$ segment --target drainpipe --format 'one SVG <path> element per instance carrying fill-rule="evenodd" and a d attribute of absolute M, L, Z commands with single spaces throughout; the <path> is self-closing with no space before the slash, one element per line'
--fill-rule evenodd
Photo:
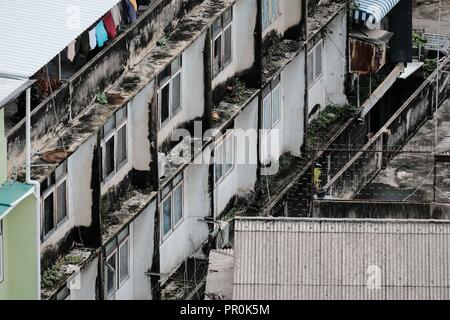
<path fill-rule="evenodd" d="M 40 258 L 40 206 L 40 183 L 31 179 L 31 88 L 26 89 L 26 183 L 34 186 L 34 195 L 36 199 L 35 205 L 36 223 L 36 280 L 37 300 L 41 300 L 41 290 L 40 286 L 41 280 L 41 272 L 40 267 L 41 263 Z"/>

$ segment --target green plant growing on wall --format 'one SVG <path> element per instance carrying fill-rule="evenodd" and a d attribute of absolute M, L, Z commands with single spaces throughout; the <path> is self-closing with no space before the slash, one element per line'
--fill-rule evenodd
<path fill-rule="evenodd" d="M 418 49 L 418 56 L 419 60 L 422 60 L 422 50 L 426 44 L 427 43 L 427 39 L 424 37 L 422 33 L 415 31 L 413 33 L 413 47 Z"/>
<path fill-rule="evenodd" d="M 436 59 L 425 59 L 423 60 L 424 64 L 424 73 L 426 78 L 427 78 L 435 71 L 437 67 L 437 63 Z"/>
<path fill-rule="evenodd" d="M 164 36 L 161 38 L 156 42 L 157 46 L 163 46 L 167 44 L 168 38 L 165 36 Z"/>
<path fill-rule="evenodd" d="M 414 31 L 413 34 L 413 43 L 414 47 L 419 48 L 424 47 L 427 42 L 427 40 L 423 35 L 423 34 L 416 31 Z"/>
<path fill-rule="evenodd" d="M 96 102 L 102 105 L 106 105 L 108 102 L 108 101 L 107 97 L 105 93 L 98 92 L 96 95 Z"/>

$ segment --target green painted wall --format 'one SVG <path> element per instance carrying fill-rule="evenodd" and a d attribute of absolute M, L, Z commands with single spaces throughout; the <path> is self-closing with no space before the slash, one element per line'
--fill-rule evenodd
<path fill-rule="evenodd" d="M 0 285 L 0 300 L 13 299 L 26 300 L 37 299 L 36 281 L 36 258 L 37 254 L 36 241 L 36 230 L 35 199 L 34 195 L 30 195 L 25 199 L 5 217 L 3 222 L 4 230 L 4 259 L 5 265 L 4 280 Z"/>
<path fill-rule="evenodd" d="M 4 120 L 4 109 L 0 109 L 0 185 L 6 180 L 7 170 L 7 154 L 6 156 L 7 147 L 5 135 Z"/>

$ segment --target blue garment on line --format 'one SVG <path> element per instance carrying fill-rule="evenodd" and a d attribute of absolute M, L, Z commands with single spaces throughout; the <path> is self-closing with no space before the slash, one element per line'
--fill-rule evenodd
<path fill-rule="evenodd" d="M 129 24 L 134 23 L 137 19 L 137 13 L 133 6 L 129 0 L 122 0 L 122 6 L 124 10 L 124 14 L 126 23 Z"/>
<path fill-rule="evenodd" d="M 96 38 L 98 47 L 103 47 L 104 44 L 107 40 L 108 42 L 108 37 L 107 32 L 104 25 L 103 21 L 101 21 L 96 25 L 95 29 L 96 33 Z"/>

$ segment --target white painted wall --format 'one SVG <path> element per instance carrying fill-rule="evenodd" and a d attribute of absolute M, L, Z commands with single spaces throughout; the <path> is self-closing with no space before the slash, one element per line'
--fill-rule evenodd
<path fill-rule="evenodd" d="M 133 133 L 132 138 L 135 146 L 133 149 L 133 168 L 137 170 L 144 171 L 150 170 L 150 164 L 151 160 L 149 134 L 149 106 L 153 97 L 154 89 L 154 81 L 151 81 L 131 102 L 132 113 L 131 117 L 132 121 L 132 131 Z"/>
<path fill-rule="evenodd" d="M 203 241 L 207 239 L 209 232 L 207 224 L 198 220 L 208 216 L 210 211 L 210 199 L 208 187 L 208 178 L 209 166 L 205 164 L 192 164 L 185 169 L 184 174 L 184 215 L 182 221 L 175 230 L 164 239 L 160 245 L 160 269 L 162 274 L 170 274 L 188 257 L 200 248 Z"/>
<path fill-rule="evenodd" d="M 91 216 L 92 204 L 92 198 L 91 179 L 93 154 L 97 139 L 95 134 L 79 147 L 67 160 L 67 185 L 68 207 L 67 205 L 68 214 L 67 218 L 61 222 L 57 229 L 46 238 L 41 245 L 42 252 L 61 241 L 72 228 L 76 226 L 90 226 L 92 220 Z"/>
<path fill-rule="evenodd" d="M 134 223 L 129 224 L 129 250 L 130 248 L 129 255 L 129 270 L 130 274 L 129 277 L 121 286 L 116 292 L 114 296 L 115 300 L 128 300 L 133 299 L 134 289 L 134 282 L 133 280 L 135 276 L 134 271 L 135 254 L 134 231 Z"/>
<path fill-rule="evenodd" d="M 281 75 L 282 97 L 283 95 L 281 118 L 282 131 L 280 135 L 281 139 L 281 153 L 291 152 L 294 155 L 300 155 L 300 148 L 303 144 L 304 140 L 304 112 L 305 80 L 304 71 L 305 59 L 304 52 L 301 52 L 291 63 L 286 66 Z"/>
<path fill-rule="evenodd" d="M 248 143 L 247 146 L 235 139 L 235 161 L 238 162 L 233 169 L 220 183 L 215 186 L 214 193 L 214 216 L 216 217 L 224 211 L 232 198 L 236 195 L 243 195 L 253 191 L 257 178 L 257 143 Z M 235 129 L 240 129 L 251 134 L 256 138 L 254 130 L 258 127 L 258 99 L 257 97 L 235 118 Z M 244 164 L 238 157 L 248 157 Z"/>
<path fill-rule="evenodd" d="M 347 103 L 345 92 L 346 58 L 347 19 L 344 12 L 334 18 L 332 22 L 328 25 L 328 32 L 327 37 L 324 41 L 323 54 L 323 76 L 314 84 L 309 89 L 309 111 L 310 113 L 316 104 L 320 104 L 322 109 L 331 104 L 343 105 Z"/>
<path fill-rule="evenodd" d="M 71 278 L 74 285 L 69 286 L 70 290 L 70 300 L 96 300 L 96 284 L 98 273 L 98 258 L 95 258 L 84 268 L 80 270 L 77 274 L 74 274 Z"/>
<path fill-rule="evenodd" d="M 263 39 L 271 32 L 275 30 L 278 34 L 283 35 L 291 27 L 297 24 L 301 21 L 302 16 L 301 11 L 301 0 L 279 0 L 280 15 L 278 17 L 272 24 L 263 31 Z"/>
<path fill-rule="evenodd" d="M 232 50 L 233 57 L 232 62 L 213 79 L 212 84 L 213 89 L 220 84 L 235 76 L 235 74 L 251 68 L 254 62 L 254 35 L 256 24 L 256 20 L 257 8 L 256 1 L 241 0 L 236 2 L 233 8 L 232 40 L 233 45 Z"/>
<path fill-rule="evenodd" d="M 117 171 L 110 179 L 106 181 L 101 184 L 101 197 L 109 192 L 111 188 L 117 187 L 124 179 L 131 170 L 132 170 L 134 158 L 134 144 L 139 145 L 139 141 L 134 140 L 133 137 L 134 123 L 133 119 L 134 109 L 138 108 L 137 104 L 129 103 L 127 106 L 128 111 L 127 130 L 127 160 L 126 164 Z M 144 136 L 140 139 L 145 138 Z"/>
<path fill-rule="evenodd" d="M 182 69 L 181 73 L 182 81 L 182 97 L 181 101 L 182 105 L 182 109 L 162 128 L 158 131 L 158 140 L 160 144 L 170 138 L 171 138 L 173 131 L 182 124 L 203 116 L 204 112 L 204 72 L 203 53 L 206 35 L 206 33 L 204 33 L 191 44 L 182 54 Z"/>
<path fill-rule="evenodd" d="M 134 247 L 134 259 L 132 272 L 133 286 L 134 290 L 133 297 L 134 300 L 152 300 L 151 284 L 150 279 L 144 274 L 151 270 L 154 251 L 154 223 L 156 206 L 156 202 L 152 202 L 136 219 L 133 223 L 134 237 L 133 241 Z"/>

